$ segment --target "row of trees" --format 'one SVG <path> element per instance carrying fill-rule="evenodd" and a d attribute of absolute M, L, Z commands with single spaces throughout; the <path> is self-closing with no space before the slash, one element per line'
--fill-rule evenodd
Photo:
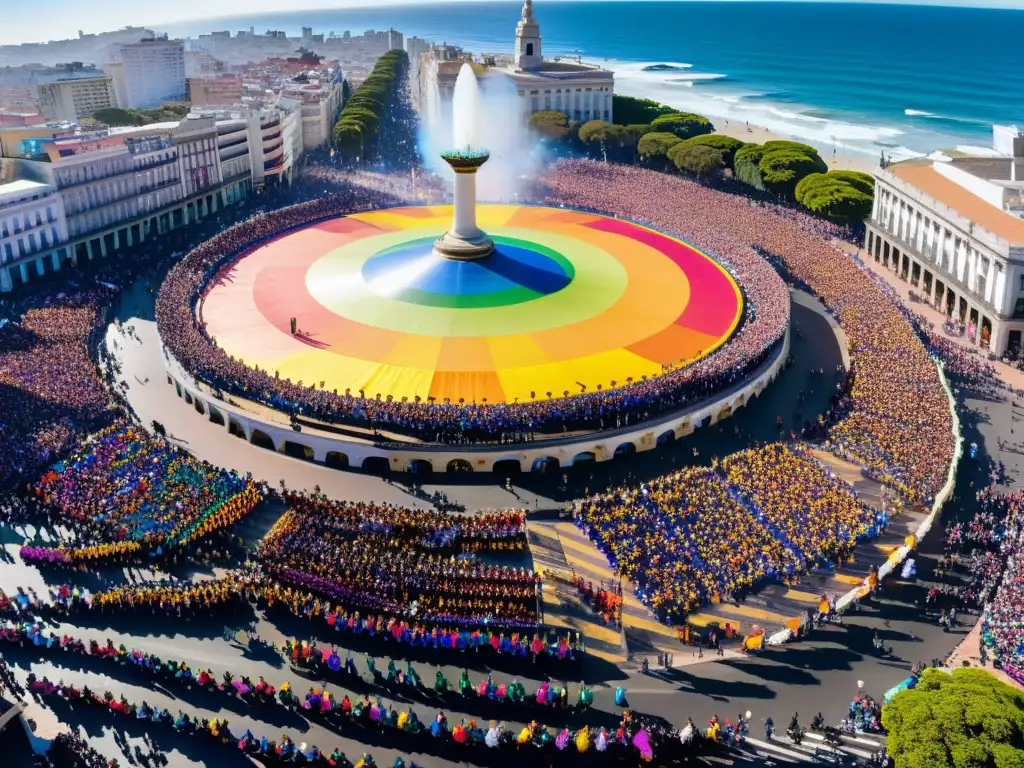
<path fill-rule="evenodd" d="M 680 112 L 651 100 L 615 95 L 613 103 L 615 124 L 597 120 L 580 123 L 572 121 L 562 112 L 544 111 L 531 115 L 530 124 L 535 133 L 558 150 L 617 162 L 638 163 L 661 170 L 675 170 L 705 179 L 729 174 L 736 180 L 785 200 L 794 201 L 815 214 L 838 220 L 862 220 L 870 213 L 873 197 L 873 178 L 868 174 L 850 171 L 831 171 L 815 149 L 809 145 L 790 141 L 770 141 L 763 144 L 748 144 L 731 137 L 714 133 L 714 125 L 702 115 Z"/>
<path fill-rule="evenodd" d="M 409 64 L 408 56 L 403 50 L 392 50 L 380 57 L 377 61 L 372 72 L 355 91 L 345 104 L 333 129 L 333 137 L 338 150 L 346 160 L 368 157 L 376 151 L 380 125 L 406 78 Z"/>

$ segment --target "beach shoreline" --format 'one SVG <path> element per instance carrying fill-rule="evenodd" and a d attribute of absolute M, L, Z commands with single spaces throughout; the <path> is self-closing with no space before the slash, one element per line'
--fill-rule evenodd
<path fill-rule="evenodd" d="M 762 127 L 709 116 L 715 126 L 715 133 L 728 136 L 744 142 L 762 144 L 768 141 L 781 140 L 794 141 L 810 144 L 816 148 L 824 161 L 828 164 L 830 170 L 853 170 L 871 174 L 878 167 L 878 163 L 861 154 L 837 152 L 833 153 L 825 148 L 797 137 L 784 135 L 770 131 Z"/>

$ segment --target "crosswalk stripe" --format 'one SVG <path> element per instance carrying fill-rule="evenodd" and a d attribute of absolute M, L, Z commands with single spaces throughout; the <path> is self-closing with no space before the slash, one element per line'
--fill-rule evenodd
<path fill-rule="evenodd" d="M 858 757 L 866 759 L 870 759 L 873 753 L 847 745 L 845 738 L 839 749 Z M 824 735 L 809 731 L 806 735 L 805 738 L 811 739 L 817 742 L 824 743 Z"/>
<path fill-rule="evenodd" d="M 781 755 L 795 761 L 806 761 L 807 754 L 792 749 L 774 741 L 768 742 L 748 736 L 744 738 L 744 743 L 751 745 L 760 750 L 766 750 L 777 755 Z"/>

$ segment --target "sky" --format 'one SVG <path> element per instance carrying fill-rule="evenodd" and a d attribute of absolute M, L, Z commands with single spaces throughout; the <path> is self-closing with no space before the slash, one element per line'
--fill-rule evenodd
<path fill-rule="evenodd" d="M 157 25 L 186 20 L 285 11 L 280 0 L 175 0 L 171 2 L 133 2 L 129 0 L 11 0 L 0 0 L 0 4 L 11 6 L 4 9 L 0 26 L 0 44 L 36 42 L 77 36 L 77 31 L 94 32 L 108 31 L 129 25 Z M 297 0 L 301 8 L 339 10 L 347 8 L 400 4 L 378 0 Z M 1024 9 L 1024 0 L 919 0 L 918 4 Z M 462 0 L 423 0 L 432 3 L 466 1 Z M 904 0 L 872 0 L 876 2 L 900 2 Z M 826 2 L 841 2 L 845 0 L 818 0 Z"/>

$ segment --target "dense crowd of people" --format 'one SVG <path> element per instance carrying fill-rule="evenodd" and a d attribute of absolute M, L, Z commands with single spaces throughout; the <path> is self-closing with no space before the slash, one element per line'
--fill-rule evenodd
<path fill-rule="evenodd" d="M 996 589 L 985 607 L 982 619 L 982 634 L 983 652 L 1019 683 L 1024 684 L 1024 491 L 1017 490 L 1003 496 L 985 495 L 981 500 L 1003 524 L 993 532 L 999 537 L 994 540 L 986 539 L 981 549 L 996 551 L 997 568 L 989 570 L 993 578 L 983 586 L 984 593 Z M 1000 581 L 994 583 L 1000 572 L 998 565 L 1002 565 Z"/>
<path fill-rule="evenodd" d="M 118 422 L 97 432 L 67 459 L 56 463 L 32 489 L 42 504 L 53 507 L 62 520 L 72 524 L 75 534 L 74 547 L 63 550 L 71 561 L 93 560 L 119 553 L 181 545 L 238 522 L 261 500 L 262 493 L 252 480 L 217 468 L 131 423 Z M 39 558 L 38 547 L 26 547 L 24 554 Z"/>
<path fill-rule="evenodd" d="M 950 408 L 936 366 L 900 306 L 889 298 L 863 268 L 828 240 L 849 235 L 837 227 L 798 211 L 716 191 L 687 180 L 639 168 L 583 161 L 562 162 L 544 178 L 547 202 L 604 211 L 654 225 L 677 234 L 732 265 L 756 251 L 823 300 L 843 328 L 849 343 L 852 369 L 851 383 L 830 412 L 827 436 L 831 448 L 869 466 L 876 475 L 914 501 L 929 501 L 944 483 L 952 459 L 953 443 Z M 749 292 L 751 280 L 744 283 Z"/>
<path fill-rule="evenodd" d="M 465 517 L 437 512 L 421 512 L 383 505 L 352 505 L 302 497 L 297 505 L 284 514 L 259 544 L 257 554 L 262 569 L 268 576 L 331 598 L 349 607 L 400 615 L 411 614 L 431 622 L 466 625 L 483 623 L 528 627 L 537 621 L 538 578 L 529 569 L 489 564 L 472 552 L 483 541 L 512 549 L 523 542 L 525 521 L 521 512 L 497 513 Z"/>
<path fill-rule="evenodd" d="M 714 468 L 686 469 L 633 488 L 622 487 L 574 503 L 574 519 L 617 568 L 634 581 L 639 599 L 664 621 L 679 623 L 700 606 L 716 599 L 738 598 L 767 580 L 787 578 L 827 560 L 837 561 L 852 549 L 857 537 L 875 535 L 884 523 L 881 514 L 857 499 L 852 489 L 803 451 L 775 443 L 727 457 L 720 472 Z"/>
<path fill-rule="evenodd" d="M 0 321 L 0 443 L 5 447 L 0 453 L 0 488 L 37 473 L 40 469 L 73 448 L 84 434 L 108 422 L 113 411 L 113 402 L 88 351 L 87 340 L 98 326 L 100 306 L 112 292 L 102 285 L 31 309 Z"/>
<path fill-rule="evenodd" d="M 354 536 L 366 533 L 385 535 L 399 540 L 412 542 L 423 548 L 445 553 L 462 552 L 522 552 L 526 544 L 526 516 L 522 510 L 495 511 L 483 513 L 454 515 L 434 509 L 415 509 L 385 503 L 336 501 L 321 495 L 287 491 L 283 499 L 297 515 L 330 536 Z"/>

